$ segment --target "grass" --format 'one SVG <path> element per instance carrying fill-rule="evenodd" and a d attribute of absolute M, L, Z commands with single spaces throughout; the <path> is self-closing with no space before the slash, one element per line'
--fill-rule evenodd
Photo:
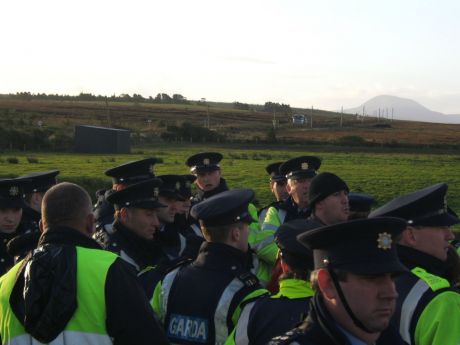
<path fill-rule="evenodd" d="M 172 173 L 181 174 L 190 173 L 184 162 L 189 155 L 202 151 L 219 151 L 225 156 L 221 164 L 223 175 L 231 188 L 253 188 L 257 196 L 256 205 L 261 206 L 271 202 L 271 194 L 268 187 L 269 178 L 264 169 L 269 163 L 284 160 L 298 156 L 311 154 L 320 156 L 323 161 L 320 171 L 328 171 L 338 174 L 346 181 L 352 191 L 369 193 L 375 197 L 379 206 L 397 196 L 440 182 L 449 183 L 448 203 L 453 209 L 460 211 L 460 185 L 458 175 L 460 168 L 460 155 L 454 154 L 445 155 L 433 154 L 354 152 L 313 152 L 300 147 L 247 149 L 239 147 L 187 145 L 160 145 L 155 148 L 149 147 L 136 148 L 134 151 L 139 153 L 124 155 L 106 155 L 29 152 L 25 153 L 17 152 L 13 155 L 18 159 L 18 164 L 0 164 L 0 176 L 17 176 L 35 171 L 60 170 L 58 178 L 62 181 L 66 180 L 81 184 L 93 195 L 98 188 L 109 187 L 111 183 L 110 178 L 104 175 L 105 170 L 129 161 L 155 156 L 162 159 L 163 163 L 155 166 L 156 175 Z M 32 153 L 37 163 L 30 164 L 27 159 Z M 0 155 L 0 162 L 6 162 L 10 156 Z"/>

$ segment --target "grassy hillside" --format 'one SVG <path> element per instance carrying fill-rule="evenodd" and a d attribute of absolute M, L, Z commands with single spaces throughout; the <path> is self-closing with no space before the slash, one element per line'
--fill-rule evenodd
<path fill-rule="evenodd" d="M 70 148 L 75 125 L 82 124 L 131 129 L 135 144 L 163 142 L 162 135 L 173 126 L 179 126 L 186 122 L 198 127 L 206 127 L 222 136 L 225 142 L 242 142 L 251 143 L 273 141 L 280 143 L 317 144 L 331 144 L 351 146 L 403 146 L 415 148 L 439 146 L 456 149 L 460 146 L 460 125 L 451 125 L 398 121 L 380 120 L 373 118 L 358 118 L 354 115 L 342 115 L 326 111 L 295 108 L 294 112 L 307 115 L 308 119 L 313 115 L 313 126 L 309 123 L 303 126 L 293 126 L 290 115 L 262 112 L 260 106 L 254 106 L 252 110 L 240 110 L 232 109 L 230 104 L 210 103 L 206 105 L 186 104 L 161 104 L 108 102 L 23 100 L 0 98 L 0 125 L 3 131 L 13 129 L 18 132 L 1 134 L 0 147 L 18 149 L 31 149 L 34 138 L 25 138 L 33 133 L 35 137 L 45 138 L 38 146 L 49 149 Z M 188 136 L 172 136 L 175 141 L 191 142 Z M 276 128 L 273 132 L 273 119 L 276 123 Z"/>
<path fill-rule="evenodd" d="M 18 153 L 0 154 L 0 176 L 16 176 L 30 172 L 57 169 L 61 170 L 60 179 L 73 181 L 82 184 L 94 195 L 96 189 L 110 186 L 110 179 L 103 174 L 105 170 L 128 161 L 154 156 L 161 158 L 164 162 L 155 167 L 156 174 L 179 173 L 188 173 L 188 169 L 184 163 L 187 157 L 194 153 L 206 150 L 216 150 L 225 154 L 222 163 L 223 174 L 232 188 L 242 187 L 253 188 L 257 194 L 257 205 L 261 206 L 272 201 L 268 186 L 268 177 L 263 167 L 274 161 L 284 160 L 304 154 L 314 154 L 320 156 L 323 161 L 320 171 L 328 171 L 336 173 L 345 179 L 353 191 L 366 192 L 375 196 L 379 205 L 399 195 L 439 182 L 447 182 L 449 186 L 449 204 L 455 209 L 460 211 L 460 185 L 458 181 L 458 171 L 460 171 L 460 155 L 416 154 L 412 153 L 340 152 L 312 151 L 305 147 L 292 147 L 284 148 L 272 146 L 268 148 L 247 146 L 209 145 L 166 145 L 160 144 L 155 147 L 144 147 L 129 155 L 104 155 L 53 153 Z M 12 158 L 16 158 L 18 163 L 8 163 Z"/>

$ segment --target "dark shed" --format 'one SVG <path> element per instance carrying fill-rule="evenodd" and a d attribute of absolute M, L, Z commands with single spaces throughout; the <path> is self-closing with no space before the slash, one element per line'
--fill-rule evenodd
<path fill-rule="evenodd" d="M 76 152 L 85 153 L 130 153 L 130 130 L 108 128 L 85 125 L 79 125 L 75 127 L 75 134 L 74 143 Z"/>

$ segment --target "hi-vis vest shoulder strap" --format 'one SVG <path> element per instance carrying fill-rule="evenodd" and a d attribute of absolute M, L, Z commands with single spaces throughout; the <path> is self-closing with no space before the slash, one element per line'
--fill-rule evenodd
<path fill-rule="evenodd" d="M 445 288 L 449 288 L 450 284 L 446 279 L 432 274 L 419 267 L 416 267 L 410 271 L 420 279 L 417 282 L 408 293 L 402 305 L 400 323 L 400 328 L 399 330 L 403 340 L 409 344 L 412 344 L 412 339 L 410 329 L 413 316 L 417 306 L 420 300 L 425 293 L 430 290 L 435 292 Z"/>
<path fill-rule="evenodd" d="M 77 259 L 77 297 L 78 307 L 63 331 L 49 344 L 56 345 L 76 344 L 105 345 L 113 344 L 107 333 L 106 324 L 105 283 L 109 268 L 115 262 L 117 255 L 107 251 L 76 247 Z M 41 344 L 26 333 L 22 325 L 13 312 L 9 303 L 9 299 L 16 280 L 16 275 L 23 264 L 22 260 L 0 279 L 0 332 L 3 343 L 14 345 L 30 345 Z"/>

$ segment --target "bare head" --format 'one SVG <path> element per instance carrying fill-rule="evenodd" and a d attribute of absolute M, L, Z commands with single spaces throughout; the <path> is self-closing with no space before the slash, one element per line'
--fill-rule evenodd
<path fill-rule="evenodd" d="M 94 216 L 92 212 L 92 204 L 90 196 L 83 188 L 75 184 L 67 182 L 63 182 L 51 187 L 45 194 L 43 199 L 41 211 L 42 215 L 41 222 L 41 230 L 45 232 L 52 228 L 59 226 L 65 226 L 75 229 L 89 237 L 94 233 Z"/>

